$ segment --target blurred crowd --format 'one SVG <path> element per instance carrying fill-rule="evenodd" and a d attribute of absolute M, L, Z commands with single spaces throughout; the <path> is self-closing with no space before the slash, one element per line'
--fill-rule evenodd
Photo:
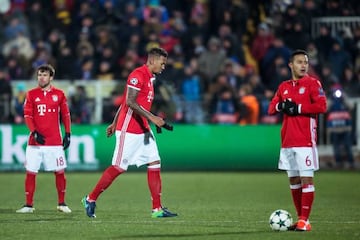
<path fill-rule="evenodd" d="M 3 113 L 0 122 L 22 123 L 22 106 L 25 90 L 22 84 L 16 85 L 16 95 L 10 85 L 18 80 L 29 80 L 34 78 L 34 69 L 44 63 L 51 63 L 56 69 L 56 81 L 66 80 L 75 81 L 111 81 L 124 83 L 131 70 L 144 63 L 147 49 L 158 45 L 169 52 L 168 67 L 156 80 L 157 95 L 154 105 L 154 111 L 170 120 L 183 123 L 252 124 L 280 122 L 279 116 L 268 116 L 266 112 L 268 103 L 280 82 L 291 77 L 287 64 L 291 51 L 295 49 L 304 49 L 310 54 L 310 74 L 319 78 L 330 95 L 335 85 L 350 97 L 360 97 L 360 24 L 345 27 L 335 33 L 329 24 L 322 24 L 316 36 L 311 35 L 311 20 L 318 17 L 347 17 L 360 15 L 360 6 L 357 0 L 274 0 L 270 1 L 252 0 L 112 0 L 1 0 L 0 20 L 0 91 Z M 74 123 L 91 123 L 91 110 L 87 104 L 86 88 L 80 86 L 69 98 Z M 111 121 L 121 100 L 121 88 L 115 88 L 109 105 L 105 106 L 103 122 Z"/>

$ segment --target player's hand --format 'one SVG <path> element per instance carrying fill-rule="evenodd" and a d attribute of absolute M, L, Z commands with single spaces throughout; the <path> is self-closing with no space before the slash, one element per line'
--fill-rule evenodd
<path fill-rule="evenodd" d="M 162 129 L 160 128 L 165 128 L 166 130 L 173 131 L 173 126 L 165 122 L 161 127 L 158 126 L 156 126 L 157 132 L 157 133 L 161 133 L 162 131 Z"/>
<path fill-rule="evenodd" d="M 63 138 L 63 150 L 65 150 L 69 147 L 70 143 L 70 138 L 71 134 L 69 133 L 65 133 L 65 136 Z"/>
<path fill-rule="evenodd" d="M 32 134 L 36 142 L 42 145 L 45 144 L 45 137 L 35 130 L 35 131 L 32 132 Z"/>
<path fill-rule="evenodd" d="M 282 103 L 283 107 L 282 105 L 283 111 L 284 113 L 291 116 L 295 116 L 299 114 L 298 110 L 298 106 L 295 102 L 291 101 L 288 99 L 287 99 Z"/>
<path fill-rule="evenodd" d="M 106 136 L 108 137 L 112 136 L 115 132 L 116 128 L 116 124 L 113 124 L 113 123 L 109 125 L 106 130 Z"/>

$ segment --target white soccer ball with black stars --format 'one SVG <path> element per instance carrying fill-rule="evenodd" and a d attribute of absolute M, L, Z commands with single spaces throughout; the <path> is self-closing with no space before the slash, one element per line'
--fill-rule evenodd
<path fill-rule="evenodd" d="M 292 225 L 293 221 L 291 214 L 287 211 L 282 209 L 277 209 L 279 210 L 276 210 L 270 215 L 269 222 L 271 229 L 275 231 L 287 231 L 290 226 Z"/>

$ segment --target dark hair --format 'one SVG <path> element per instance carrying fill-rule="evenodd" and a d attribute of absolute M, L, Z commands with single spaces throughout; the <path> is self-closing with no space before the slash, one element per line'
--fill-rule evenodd
<path fill-rule="evenodd" d="M 297 49 L 298 50 L 294 50 L 291 54 L 290 58 L 290 62 L 293 62 L 294 58 L 294 56 L 302 54 L 301 55 L 309 56 L 308 55 L 308 54 L 305 50 Z"/>
<path fill-rule="evenodd" d="M 51 77 L 53 77 L 55 74 L 55 70 L 53 66 L 49 64 L 42 64 L 44 65 L 40 65 L 37 69 L 37 72 L 42 72 L 46 71 L 44 72 L 49 72 Z"/>
<path fill-rule="evenodd" d="M 166 58 L 168 57 L 168 54 L 166 50 L 162 48 L 158 47 L 153 47 L 155 48 L 151 48 L 148 52 L 148 55 L 151 56 L 162 56 Z"/>

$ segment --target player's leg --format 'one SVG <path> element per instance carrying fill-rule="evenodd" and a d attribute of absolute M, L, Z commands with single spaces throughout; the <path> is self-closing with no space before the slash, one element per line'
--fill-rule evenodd
<path fill-rule="evenodd" d="M 81 201 L 84 207 L 85 207 L 86 213 L 88 217 L 94 218 L 96 217 L 95 212 L 96 205 L 96 201 L 102 192 L 104 192 L 112 183 L 117 177 L 125 171 L 117 166 L 111 165 L 113 166 L 108 167 L 103 173 L 101 177 L 90 194 L 85 196 Z"/>
<path fill-rule="evenodd" d="M 41 164 L 43 159 L 38 156 L 42 156 L 41 152 L 41 148 L 42 147 L 38 148 L 31 146 L 27 146 L 26 151 L 26 157 L 25 166 L 26 172 L 24 184 L 25 194 L 25 205 L 21 208 L 16 211 L 18 213 L 30 213 L 34 212 L 35 208 L 33 206 L 33 200 L 36 189 L 36 177 Z"/>
<path fill-rule="evenodd" d="M 314 198 L 315 189 L 313 181 L 314 171 L 319 170 L 319 164 L 318 153 L 316 147 L 297 147 L 293 148 L 295 153 L 295 160 L 298 170 L 299 175 L 301 180 L 301 207 L 300 212 L 297 223 L 296 230 L 303 231 L 311 231 L 311 226 L 309 222 L 309 218 Z"/>
<path fill-rule="evenodd" d="M 55 182 L 58 195 L 58 203 L 57 210 L 61 212 L 67 213 L 71 213 L 72 212 L 70 208 L 66 205 L 65 200 L 66 189 L 67 183 L 64 169 L 59 171 L 55 171 L 54 173 L 55 177 Z"/>
<path fill-rule="evenodd" d="M 309 218 L 311 211 L 314 199 L 315 193 L 315 189 L 313 181 L 314 172 L 312 170 L 308 170 L 306 171 L 300 171 L 301 177 L 302 192 L 301 199 L 301 212 L 297 226 L 296 230 L 305 231 L 309 231 L 311 230 L 311 226 L 309 222 Z"/>
<path fill-rule="evenodd" d="M 162 206 L 161 199 L 162 182 L 161 175 L 161 167 L 160 158 L 156 142 L 154 137 L 149 139 L 149 142 L 142 146 L 142 156 L 148 156 L 144 158 L 140 158 L 137 162 L 138 167 L 139 166 L 146 163 L 148 167 L 147 170 L 147 174 L 148 186 L 150 191 L 152 202 L 152 218 L 163 217 L 174 217 L 178 214 L 171 212 Z"/>
<path fill-rule="evenodd" d="M 152 209 L 161 209 L 161 195 L 162 183 L 160 173 L 160 161 L 155 161 L 155 162 L 148 164 L 147 172 L 147 176 L 148 186 L 151 194 L 152 204 Z"/>
<path fill-rule="evenodd" d="M 148 184 L 151 195 L 152 203 L 152 217 L 154 218 L 169 217 L 174 217 L 178 214 L 170 212 L 167 208 L 166 208 L 162 206 L 161 199 L 162 182 L 160 172 L 161 168 L 160 161 L 156 161 L 149 164 L 148 163 L 147 176 Z"/>
<path fill-rule="evenodd" d="M 120 174 L 124 173 L 127 170 L 129 163 L 128 161 L 122 161 L 129 155 L 125 150 L 128 145 L 129 145 L 129 141 L 125 141 L 126 134 L 121 134 L 121 131 L 116 131 L 115 136 L 116 134 L 116 142 L 112 160 L 112 165 L 105 170 L 95 186 L 92 191 L 81 200 L 81 201 L 85 208 L 87 216 L 92 217 L 96 217 L 95 212 L 96 205 L 96 201 L 102 192 L 104 192 Z"/>
<path fill-rule="evenodd" d="M 294 148 L 281 148 L 280 153 L 279 159 L 279 163 L 278 167 L 282 170 L 286 170 L 290 185 L 290 189 L 293 202 L 294 205 L 298 216 L 300 216 L 301 212 L 301 194 L 302 192 L 301 187 L 301 183 L 300 174 L 299 174 L 297 162 L 295 157 L 296 153 Z M 295 230 L 296 224 L 296 222 L 293 227 Z"/>
<path fill-rule="evenodd" d="M 65 157 L 65 153 L 62 146 L 45 146 L 44 149 L 44 170 L 50 172 L 54 172 L 55 182 L 55 187 L 56 185 L 58 199 L 57 210 L 61 212 L 68 213 L 72 213 L 71 209 L 67 206 L 65 202 L 65 198 L 67 183 L 65 174 L 65 170 L 67 166 L 66 158 Z"/>
<path fill-rule="evenodd" d="M 88 195 L 88 199 L 90 202 L 95 201 L 98 199 L 99 195 L 107 189 L 118 176 L 124 172 L 126 171 L 114 165 L 111 165 L 105 170 L 94 188 L 90 194 Z"/>
<path fill-rule="evenodd" d="M 35 210 L 33 207 L 33 200 L 36 187 L 36 179 L 37 173 L 35 172 L 26 171 L 25 184 L 25 188 L 26 202 L 24 206 L 20 209 L 16 211 L 19 213 L 31 213 Z"/>
<path fill-rule="evenodd" d="M 297 214 L 298 218 L 301 214 L 301 206 L 302 194 L 301 179 L 298 171 L 287 171 L 287 173 L 289 178 L 290 188 L 292 198 Z"/>

